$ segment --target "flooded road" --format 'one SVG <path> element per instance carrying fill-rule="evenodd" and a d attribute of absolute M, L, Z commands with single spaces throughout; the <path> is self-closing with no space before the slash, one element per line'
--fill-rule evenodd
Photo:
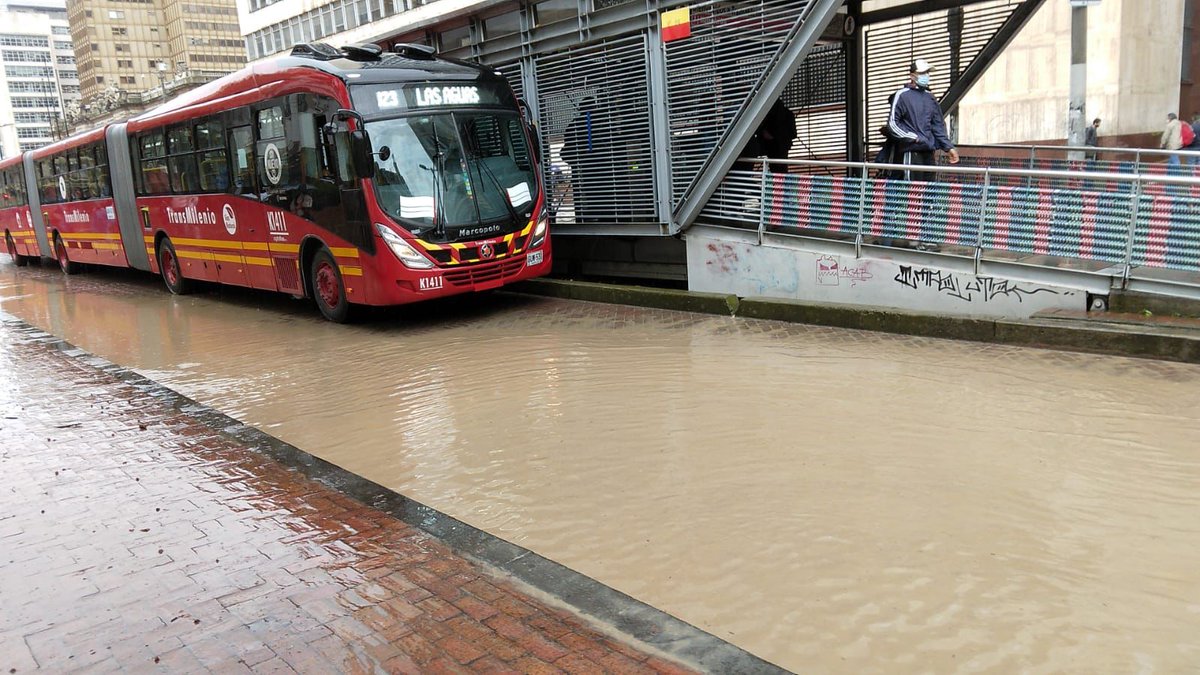
<path fill-rule="evenodd" d="M 1009 671 L 1181 671 L 1200 661 L 1200 366 L 944 341 L 518 296 L 419 307 L 385 314 L 362 326 L 327 324 L 306 304 L 272 296 L 227 291 L 173 298 L 151 277 L 104 271 L 66 279 L 54 267 L 16 269 L 0 262 L 0 309 L 370 479 L 599 580 L 791 670 L 809 672 Z"/>

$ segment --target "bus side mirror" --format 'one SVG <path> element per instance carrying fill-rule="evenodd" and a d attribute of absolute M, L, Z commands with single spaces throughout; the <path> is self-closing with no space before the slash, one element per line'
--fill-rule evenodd
<path fill-rule="evenodd" d="M 375 171 L 375 163 L 372 153 L 371 142 L 367 131 L 359 129 L 350 132 L 350 152 L 353 169 L 358 178 L 367 179 L 374 177 Z"/>

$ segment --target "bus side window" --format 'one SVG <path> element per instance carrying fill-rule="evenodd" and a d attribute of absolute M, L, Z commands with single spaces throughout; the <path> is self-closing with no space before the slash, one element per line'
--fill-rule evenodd
<path fill-rule="evenodd" d="M 229 188 L 229 170 L 225 151 L 223 125 L 218 119 L 212 119 L 197 124 L 195 131 L 200 190 L 207 193 L 224 192 Z"/>
<path fill-rule="evenodd" d="M 158 195 L 170 193 L 165 155 L 166 150 L 163 136 L 161 132 L 152 132 L 140 137 L 140 172 L 142 176 L 143 193 L 149 195 Z"/>
<path fill-rule="evenodd" d="M 254 152 L 254 134 L 251 126 L 241 126 L 230 129 L 228 146 L 233 178 L 229 186 L 229 193 L 257 199 L 259 194 L 256 185 L 256 162 Z"/>
<path fill-rule="evenodd" d="M 284 110 L 282 105 L 276 105 L 256 111 L 255 117 L 258 133 L 258 141 L 255 154 L 261 185 L 263 200 L 285 209 L 289 200 L 286 190 L 289 174 L 290 163 L 284 124 Z"/>
<path fill-rule="evenodd" d="M 195 149 L 193 130 L 190 124 L 171 128 L 168 133 L 169 172 L 172 190 L 177 194 L 193 193 L 199 191 L 199 172 L 196 157 L 193 153 Z"/>

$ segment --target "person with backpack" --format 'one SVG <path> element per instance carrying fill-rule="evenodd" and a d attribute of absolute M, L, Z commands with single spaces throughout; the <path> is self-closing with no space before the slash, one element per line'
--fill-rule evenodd
<path fill-rule="evenodd" d="M 1168 114 L 1168 122 L 1162 134 L 1160 141 L 1160 148 L 1172 151 L 1177 151 L 1182 149 L 1186 144 L 1183 129 L 1185 125 L 1182 124 L 1175 113 L 1172 112 Z M 1178 155 L 1171 154 L 1167 163 L 1171 166 L 1180 166 L 1180 159 Z M 1194 142 L 1194 134 L 1190 125 L 1186 125 L 1188 132 Z"/>

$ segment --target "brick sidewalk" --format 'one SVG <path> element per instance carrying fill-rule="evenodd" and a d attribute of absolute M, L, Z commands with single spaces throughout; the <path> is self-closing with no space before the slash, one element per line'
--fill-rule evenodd
<path fill-rule="evenodd" d="M 301 475 L 121 380 L 0 324 L 0 673 L 76 670 L 264 672 L 467 672 L 670 673 L 690 671 L 595 631 L 577 617 L 531 598 L 491 569 L 456 555 L 439 541 L 397 519 Z"/>

